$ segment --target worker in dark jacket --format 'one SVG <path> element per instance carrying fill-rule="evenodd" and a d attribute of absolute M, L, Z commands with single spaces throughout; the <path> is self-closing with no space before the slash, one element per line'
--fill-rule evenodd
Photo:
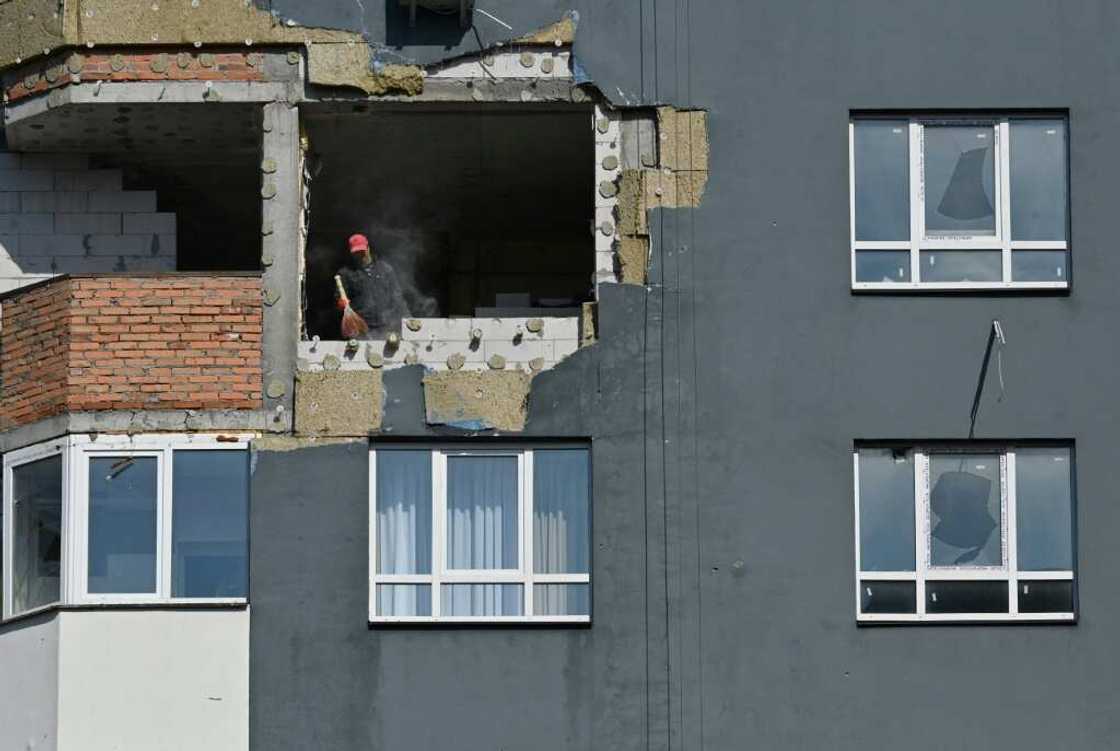
<path fill-rule="evenodd" d="M 394 270 L 383 258 L 373 256 L 367 237 L 359 233 L 349 237 L 350 265 L 339 270 L 345 295 L 336 292 L 338 309 L 343 310 L 347 304 L 364 320 L 369 329 L 368 339 L 385 339 L 389 333 L 399 333 L 402 318 L 410 315 Z"/>

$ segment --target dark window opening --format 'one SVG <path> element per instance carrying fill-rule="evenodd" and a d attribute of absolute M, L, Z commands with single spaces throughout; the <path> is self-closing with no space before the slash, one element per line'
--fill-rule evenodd
<path fill-rule="evenodd" d="M 415 106 L 372 111 L 364 106 L 306 112 L 305 121 L 310 144 L 310 227 L 305 262 L 305 334 L 326 339 L 342 339 L 335 277 L 340 275 L 348 299 L 363 298 L 362 280 L 362 267 L 395 277 L 404 305 L 390 304 L 381 299 L 395 297 L 392 283 L 374 283 L 359 312 L 371 318 L 371 338 L 397 327 L 399 317 L 577 316 L 581 302 L 593 299 L 594 248 L 590 228 L 594 214 L 594 146 L 589 107 L 523 107 L 478 105 L 472 108 Z M 350 252 L 349 238 L 357 233 L 368 237 L 372 261 Z"/>

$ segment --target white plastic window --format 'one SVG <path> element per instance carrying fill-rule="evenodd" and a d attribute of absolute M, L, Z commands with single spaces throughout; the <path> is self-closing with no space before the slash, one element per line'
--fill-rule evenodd
<path fill-rule="evenodd" d="M 370 622 L 588 622 L 590 618 L 590 457 L 586 446 L 548 446 L 484 449 L 423 446 L 378 447 L 370 452 L 371 546 Z"/>
<path fill-rule="evenodd" d="M 10 617 L 58 604 L 115 604 L 244 602 L 247 595 L 248 461 L 247 439 L 219 440 L 213 436 L 72 436 L 7 454 L 4 459 L 3 615 Z"/>
<path fill-rule="evenodd" d="M 1064 289 L 1069 287 L 1068 152 L 1067 121 L 1057 117 L 995 117 L 854 117 L 850 122 L 852 287 L 858 290 L 939 289 L 943 290 Z"/>
<path fill-rule="evenodd" d="M 857 618 L 861 621 L 1070 621 L 1076 617 L 1072 451 L 1068 446 L 993 447 L 977 445 L 945 447 L 860 447 L 855 453 Z"/>

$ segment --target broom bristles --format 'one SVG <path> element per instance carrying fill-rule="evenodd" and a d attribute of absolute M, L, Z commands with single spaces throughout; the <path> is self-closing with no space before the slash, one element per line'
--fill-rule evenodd
<path fill-rule="evenodd" d="M 344 337 L 348 339 L 359 338 L 368 332 L 368 326 L 364 320 L 348 305 L 347 305 L 343 313 L 341 323 L 341 331 Z"/>

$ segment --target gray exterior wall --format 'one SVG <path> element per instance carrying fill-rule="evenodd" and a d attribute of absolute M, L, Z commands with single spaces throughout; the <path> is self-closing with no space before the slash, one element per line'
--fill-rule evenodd
<path fill-rule="evenodd" d="M 1120 506 L 1116 502 L 1116 281 L 1120 276 L 1113 226 L 1120 161 L 1117 37 L 1120 7 L 1105 0 L 1058 3 L 1045 0 L 682 3 L 644 0 L 585 8 L 576 47 L 605 93 L 710 109 L 713 172 L 702 207 L 654 215 L 654 284 L 604 292 L 601 341 L 534 382 L 529 433 L 592 437 L 594 465 L 594 624 L 588 629 L 367 629 L 367 505 L 365 445 L 355 444 L 256 455 L 252 530 L 251 743 L 254 749 L 625 749 L 1110 748 L 1119 736 Z M 851 447 L 856 439 L 963 439 L 988 327 L 999 317 L 1007 334 L 1002 402 L 989 387 L 977 425 L 978 438 L 1073 438 L 1077 450 L 1080 616 L 1077 626 L 855 626 Z M 856 296 L 849 289 L 847 120 L 851 109 L 1046 109 L 1069 110 L 1073 287 L 1069 295 Z M 406 369 L 387 390 L 406 396 L 386 414 L 397 435 L 422 433 L 415 374 Z M 529 3 L 489 0 L 485 9 L 511 19 Z"/>

